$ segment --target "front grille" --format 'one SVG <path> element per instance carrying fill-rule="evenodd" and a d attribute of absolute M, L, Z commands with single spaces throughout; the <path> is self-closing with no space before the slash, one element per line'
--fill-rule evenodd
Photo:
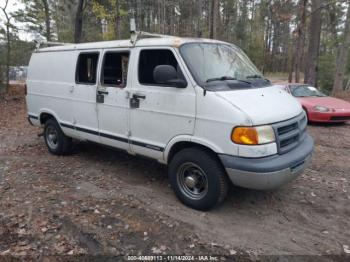
<path fill-rule="evenodd" d="M 285 147 L 294 143 L 298 141 L 298 137 L 300 136 L 297 135 L 295 136 L 294 136 L 290 138 L 280 141 L 280 146 L 281 148 L 285 148 Z"/>
<path fill-rule="evenodd" d="M 272 125 L 275 131 L 276 137 L 276 141 L 278 149 L 278 154 L 282 154 L 286 153 L 296 147 L 304 138 L 306 134 L 307 120 L 304 112 L 296 117 L 289 120 L 277 123 Z"/>
<path fill-rule="evenodd" d="M 281 135 L 282 135 L 291 131 L 295 130 L 297 127 L 297 123 L 293 123 L 293 124 L 285 126 L 278 128 L 278 134 Z"/>
<path fill-rule="evenodd" d="M 350 120 L 350 116 L 333 116 L 329 119 L 331 120 L 336 121 L 348 121 Z"/>

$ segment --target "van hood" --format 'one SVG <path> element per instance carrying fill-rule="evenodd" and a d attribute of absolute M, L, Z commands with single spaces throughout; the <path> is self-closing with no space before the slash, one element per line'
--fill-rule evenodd
<path fill-rule="evenodd" d="M 296 116 L 302 112 L 302 107 L 298 101 L 287 93 L 273 86 L 268 87 L 244 89 L 238 89 L 230 91 L 225 91 L 215 92 L 215 94 L 242 111 L 249 117 L 253 125 L 259 125 L 270 124 L 286 120 Z"/>

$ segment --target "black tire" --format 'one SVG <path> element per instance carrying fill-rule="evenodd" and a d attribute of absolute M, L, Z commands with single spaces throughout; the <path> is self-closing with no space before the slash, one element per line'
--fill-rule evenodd
<path fill-rule="evenodd" d="M 180 151 L 174 156 L 170 163 L 168 172 L 171 185 L 175 193 L 182 203 L 192 208 L 199 210 L 208 210 L 218 205 L 226 198 L 229 187 L 229 182 L 225 171 L 218 159 L 212 154 L 198 148 L 188 148 Z M 192 177 L 193 174 L 201 179 L 196 179 L 196 185 L 200 184 L 199 189 L 195 186 L 191 188 L 193 180 Z M 205 184 L 206 179 L 207 190 L 201 189 L 203 184 Z M 186 178 L 191 177 L 189 181 L 191 186 L 189 188 Z M 197 197 L 195 192 L 195 191 L 199 191 Z M 185 180 L 181 178 L 185 176 Z"/>
<path fill-rule="evenodd" d="M 70 153 L 72 149 L 72 139 L 64 134 L 59 125 L 55 119 L 50 119 L 45 122 L 44 133 L 44 139 L 50 153 L 51 153 L 55 155 L 66 155 Z M 52 138 L 52 137 L 54 133 L 55 139 Z M 55 141 L 55 143 L 52 142 Z"/>

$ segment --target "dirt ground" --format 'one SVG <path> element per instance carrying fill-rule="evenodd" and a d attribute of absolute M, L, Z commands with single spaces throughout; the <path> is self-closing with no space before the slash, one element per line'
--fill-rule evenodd
<path fill-rule="evenodd" d="M 73 155 L 62 157 L 54 156 L 48 153 L 43 138 L 38 136 L 41 130 L 29 125 L 26 118 L 26 108 L 23 94 L 0 101 L 0 257 L 29 257 L 35 260 L 44 256 L 54 256 L 57 261 L 64 255 L 72 258 L 78 255 L 102 256 L 133 255 L 159 255 L 163 254 L 190 255 L 228 255 L 233 254 L 253 260 L 262 255 L 305 255 L 310 258 L 320 255 L 338 255 L 337 260 L 347 260 L 350 249 L 350 123 L 342 125 L 309 125 L 309 131 L 315 141 L 315 151 L 311 164 L 304 174 L 294 181 L 274 192 L 262 192 L 232 187 L 228 198 L 220 207 L 205 213 L 187 208 L 178 201 L 172 191 L 167 180 L 166 167 L 154 162 L 92 144 L 80 142 L 75 144 Z"/>

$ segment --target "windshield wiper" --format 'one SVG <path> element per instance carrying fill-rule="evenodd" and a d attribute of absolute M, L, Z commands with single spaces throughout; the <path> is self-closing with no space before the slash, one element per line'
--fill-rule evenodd
<path fill-rule="evenodd" d="M 262 78 L 262 76 L 261 75 L 253 74 L 255 75 L 250 75 L 246 76 L 247 79 L 251 79 Z"/>
<path fill-rule="evenodd" d="M 246 79 L 262 79 L 266 81 L 266 82 L 271 84 L 271 81 L 269 79 L 265 78 L 261 75 L 256 74 L 254 75 L 250 75 L 246 76 Z"/>
<path fill-rule="evenodd" d="M 206 80 L 207 84 L 209 82 L 215 81 L 219 81 L 232 80 L 237 80 L 236 78 L 227 76 L 223 76 L 221 77 L 211 78 Z"/>
<path fill-rule="evenodd" d="M 214 81 L 219 81 L 232 80 L 246 83 L 251 85 L 252 83 L 248 81 L 243 80 L 235 78 L 236 77 L 225 76 L 221 76 L 223 77 L 211 78 L 206 80 L 206 83 Z"/>

